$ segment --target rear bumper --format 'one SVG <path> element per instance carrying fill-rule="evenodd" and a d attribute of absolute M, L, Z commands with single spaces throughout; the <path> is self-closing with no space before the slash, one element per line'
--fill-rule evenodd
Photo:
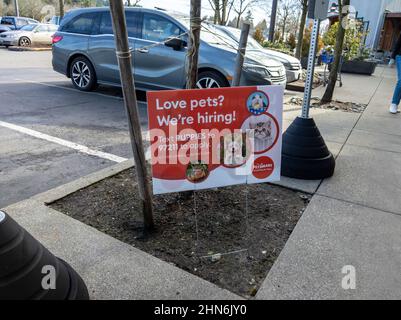
<path fill-rule="evenodd" d="M 59 52 L 58 48 L 53 45 L 52 48 L 52 64 L 53 70 L 57 72 L 67 76 L 67 63 L 65 60 L 65 56 Z"/>

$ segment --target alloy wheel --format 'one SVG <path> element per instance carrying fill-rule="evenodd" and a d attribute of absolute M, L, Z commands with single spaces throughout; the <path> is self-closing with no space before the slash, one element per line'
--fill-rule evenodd
<path fill-rule="evenodd" d="M 76 62 L 75 62 L 72 68 L 71 76 L 74 82 L 78 87 L 83 88 L 87 87 L 90 81 L 91 77 L 90 69 L 86 63 L 82 61 L 78 61 Z"/>
<path fill-rule="evenodd" d="M 197 83 L 196 84 L 199 89 L 210 88 L 220 88 L 220 86 L 218 82 L 214 79 L 210 77 L 205 77 L 200 79 L 199 79 Z"/>
<path fill-rule="evenodd" d="M 20 39 L 19 44 L 22 47 L 29 47 L 30 45 L 30 40 L 28 38 L 24 37 Z"/>

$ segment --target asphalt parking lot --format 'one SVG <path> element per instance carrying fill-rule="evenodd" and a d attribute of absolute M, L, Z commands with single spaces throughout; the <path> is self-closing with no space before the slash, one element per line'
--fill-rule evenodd
<path fill-rule="evenodd" d="M 112 88 L 102 88 L 92 93 L 86 93 L 75 90 L 68 79 L 51 69 L 51 51 L 35 52 L 13 52 L 0 47 L 0 202 L 0 208 L 73 180 L 131 157 L 131 152 L 126 115 L 121 97 L 121 90 Z M 145 132 L 147 125 L 146 103 L 140 103 L 141 126 Z"/>
<path fill-rule="evenodd" d="M 30 197 L 132 157 L 127 121 L 120 88 L 100 87 L 95 92 L 81 92 L 75 89 L 66 77 L 53 71 L 51 64 L 51 51 L 27 52 L 10 51 L 0 46 L 0 208 Z M 144 135 L 147 129 L 147 109 L 144 92 L 138 92 L 141 127 Z M 285 107 L 284 112 L 293 111 L 294 107 Z"/>

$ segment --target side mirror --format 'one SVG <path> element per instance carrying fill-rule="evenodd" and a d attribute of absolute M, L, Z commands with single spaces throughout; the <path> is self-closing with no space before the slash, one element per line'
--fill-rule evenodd
<path fill-rule="evenodd" d="M 165 42 L 164 44 L 168 47 L 170 47 L 174 49 L 175 51 L 179 51 L 183 49 L 185 47 L 186 43 L 184 40 L 176 38 L 168 38 Z"/>

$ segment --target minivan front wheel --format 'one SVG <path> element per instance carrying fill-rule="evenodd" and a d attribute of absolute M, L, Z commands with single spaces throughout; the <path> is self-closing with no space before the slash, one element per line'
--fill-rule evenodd
<path fill-rule="evenodd" d="M 216 72 L 210 71 L 202 71 L 204 72 L 200 72 L 198 76 L 198 80 L 196 84 L 197 88 L 201 89 L 210 88 L 215 88 L 226 87 L 229 85 L 227 81 L 223 76 Z"/>
<path fill-rule="evenodd" d="M 77 57 L 72 61 L 70 68 L 70 75 L 72 83 L 73 83 L 74 87 L 82 91 L 90 91 L 94 89 L 97 83 L 94 69 L 90 61 L 84 57 Z"/>

